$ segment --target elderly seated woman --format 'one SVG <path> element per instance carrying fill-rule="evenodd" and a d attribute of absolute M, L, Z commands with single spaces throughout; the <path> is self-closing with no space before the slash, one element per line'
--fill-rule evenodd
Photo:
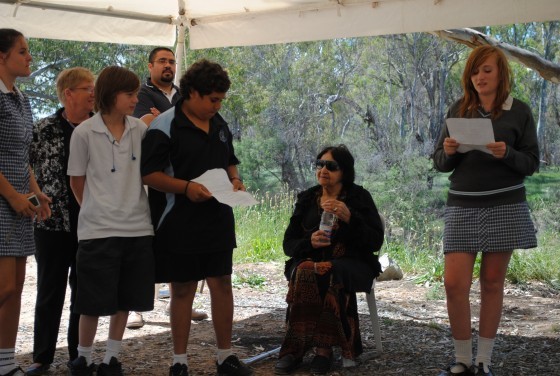
<path fill-rule="evenodd" d="M 301 363 L 308 350 L 314 349 L 315 355 L 310 366 L 312 374 L 326 374 L 333 365 L 333 347 L 340 347 L 343 358 L 353 359 L 363 352 L 357 308 L 356 292 L 370 292 L 374 278 L 380 274 L 380 265 L 375 254 L 381 247 L 384 236 L 382 222 L 370 193 L 362 187 L 355 184 L 354 158 L 344 145 L 326 147 L 319 153 L 315 162 L 317 185 L 299 194 L 296 205 L 284 238 L 284 253 L 291 258 L 286 263 L 285 275 L 289 282 L 287 298 L 287 330 L 275 368 L 275 374 L 284 375 L 292 373 Z M 323 212 L 334 213 L 337 219 L 331 233 L 319 229 L 320 220 Z"/>

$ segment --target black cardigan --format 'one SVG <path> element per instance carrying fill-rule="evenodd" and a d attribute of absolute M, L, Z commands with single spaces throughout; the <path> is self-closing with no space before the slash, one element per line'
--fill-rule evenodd
<path fill-rule="evenodd" d="M 384 231 L 381 219 L 374 202 L 369 192 L 360 186 L 354 184 L 344 189 L 341 200 L 345 202 L 351 213 L 350 224 L 339 221 L 337 230 L 333 232 L 330 246 L 314 249 L 311 244 L 311 234 L 318 230 L 322 210 L 318 205 L 318 198 L 322 190 L 321 186 L 317 185 L 299 194 L 290 222 L 286 230 L 283 243 L 284 253 L 291 258 L 286 263 L 285 273 L 288 278 L 293 268 L 303 260 L 308 259 L 315 261 L 323 261 L 332 259 L 332 252 L 337 243 L 341 242 L 345 244 L 346 252 L 344 257 L 357 259 L 362 261 L 371 267 L 374 277 L 378 276 L 381 270 L 377 257 L 374 253 L 379 251 L 384 239 Z"/>
<path fill-rule="evenodd" d="M 500 118 L 492 120 L 492 125 L 496 141 L 504 141 L 508 147 L 504 158 L 498 159 L 489 154 L 476 150 L 465 153 L 457 153 L 451 156 L 447 156 L 444 151 L 443 144 L 444 139 L 450 136 L 447 127 L 443 127 L 433 156 L 435 168 L 442 172 L 453 172 L 449 177 L 451 183 L 447 206 L 472 207 L 486 207 L 518 203 L 526 201 L 524 187 L 512 190 L 503 189 L 522 185 L 526 176 L 532 175 L 539 168 L 539 149 L 537 135 L 534 122 L 530 108 L 522 102 L 514 98 L 510 109 L 504 109 Z M 459 101 L 448 110 L 447 118 L 458 117 Z"/>

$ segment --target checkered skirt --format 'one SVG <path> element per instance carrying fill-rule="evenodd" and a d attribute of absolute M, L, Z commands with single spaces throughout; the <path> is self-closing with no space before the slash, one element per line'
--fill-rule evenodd
<path fill-rule="evenodd" d="M 533 248 L 537 247 L 536 231 L 530 216 L 530 212 L 527 202 L 481 208 L 473 208 L 450 206 L 445 209 L 444 253 L 457 252 L 475 253 L 479 252 L 499 252 Z"/>

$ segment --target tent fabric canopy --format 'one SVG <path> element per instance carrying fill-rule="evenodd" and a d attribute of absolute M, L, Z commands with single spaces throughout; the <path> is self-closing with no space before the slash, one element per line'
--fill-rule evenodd
<path fill-rule="evenodd" d="M 560 0 L 386 0 L 375 1 L 353 0 L 110 0 L 0 0 L 0 27 L 10 27 L 20 30 L 28 37 L 116 43 L 174 46 L 178 29 L 188 28 L 191 49 L 283 43 L 340 38 L 429 31 L 456 28 L 531 22 L 540 22 L 560 19 Z"/>

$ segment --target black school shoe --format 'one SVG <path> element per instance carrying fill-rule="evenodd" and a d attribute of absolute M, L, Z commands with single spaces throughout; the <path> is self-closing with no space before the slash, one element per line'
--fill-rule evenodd
<path fill-rule="evenodd" d="M 68 364 L 69 369 L 67 373 L 71 376 L 92 376 L 94 372 L 96 367 L 93 363 L 88 366 L 85 357 L 81 356 Z"/>
<path fill-rule="evenodd" d="M 332 354 L 328 357 L 320 355 L 316 355 L 313 359 L 310 364 L 310 370 L 313 375 L 325 375 L 331 368 L 333 364 L 333 358 Z"/>
<path fill-rule="evenodd" d="M 229 355 L 221 365 L 216 362 L 217 370 L 217 376 L 249 376 L 253 375 L 253 370 L 248 366 L 241 361 L 234 355 Z"/>
<path fill-rule="evenodd" d="M 124 374 L 122 370 L 122 363 L 118 362 L 118 361 L 115 357 L 111 357 L 109 364 L 102 363 L 98 366 L 97 371 L 97 376 L 123 376 Z"/>
<path fill-rule="evenodd" d="M 445 370 L 441 371 L 438 375 L 439 376 L 476 376 L 474 372 L 478 370 L 473 366 L 469 367 L 463 363 L 455 363 L 451 365 Z M 452 372 L 451 369 L 457 365 L 458 365 L 462 366 L 464 370 L 460 372 Z"/>
<path fill-rule="evenodd" d="M 50 364 L 42 364 L 38 366 L 31 366 L 26 370 L 25 374 L 28 376 L 34 376 L 43 375 L 47 373 L 50 368 Z"/>
<path fill-rule="evenodd" d="M 297 358 L 292 354 L 287 354 L 278 360 L 275 366 L 274 373 L 277 375 L 288 375 L 295 371 L 299 367 L 302 362 L 302 358 Z"/>
<path fill-rule="evenodd" d="M 175 363 L 174 365 L 169 368 L 169 376 L 189 376 L 188 372 L 188 368 L 186 364 Z"/>
<path fill-rule="evenodd" d="M 488 372 L 485 372 L 484 369 L 483 364 L 481 363 L 478 364 L 476 376 L 494 376 L 494 374 L 490 368 L 488 366 Z"/>

